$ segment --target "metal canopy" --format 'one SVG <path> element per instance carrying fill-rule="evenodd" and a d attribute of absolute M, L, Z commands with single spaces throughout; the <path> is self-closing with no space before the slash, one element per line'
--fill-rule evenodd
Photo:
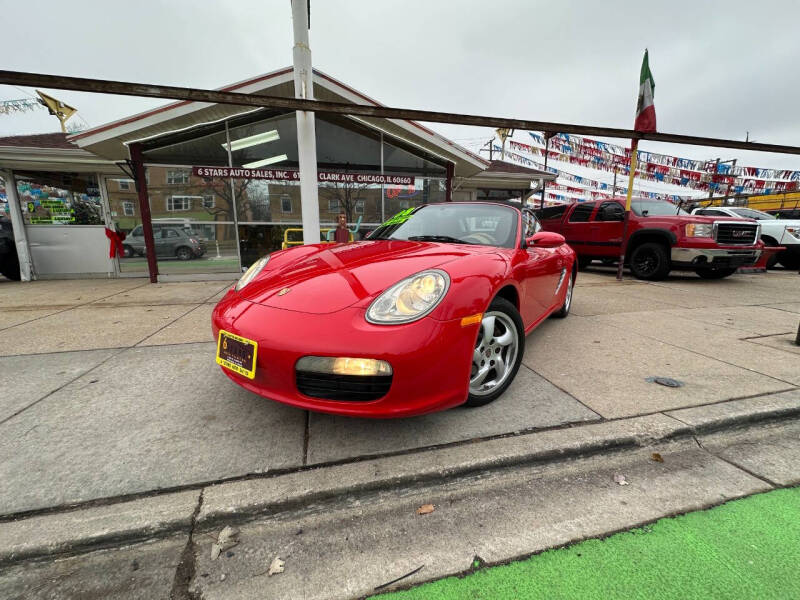
<path fill-rule="evenodd" d="M 101 93 L 250 106 L 257 106 L 278 109 L 308 111 L 323 113 L 445 123 L 500 128 L 509 128 L 556 133 L 565 133 L 616 138 L 626 138 L 693 145 L 730 148 L 784 154 L 800 154 L 800 147 L 668 133 L 646 133 L 628 129 L 613 128 L 498 117 L 492 117 L 430 111 L 278 97 L 181 87 L 144 84 L 41 74 L 0 70 L 0 83 L 4 84 Z"/>

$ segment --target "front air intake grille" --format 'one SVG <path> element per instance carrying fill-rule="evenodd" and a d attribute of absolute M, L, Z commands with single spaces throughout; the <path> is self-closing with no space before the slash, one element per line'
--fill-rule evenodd
<path fill-rule="evenodd" d="M 393 375 L 370 376 L 329 374 L 303 371 L 296 371 L 296 380 L 298 391 L 307 396 L 329 400 L 363 402 L 376 400 L 386 395 L 390 389 Z"/>
<path fill-rule="evenodd" d="M 715 237 L 718 244 L 725 245 L 753 245 L 757 242 L 758 225 L 753 223 L 719 222 L 714 225 L 716 230 Z"/>

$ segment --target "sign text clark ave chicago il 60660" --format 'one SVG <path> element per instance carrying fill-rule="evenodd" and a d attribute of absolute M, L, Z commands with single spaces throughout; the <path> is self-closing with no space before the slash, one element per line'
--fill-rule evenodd
<path fill-rule="evenodd" d="M 295 170 L 271 169 L 252 169 L 233 167 L 211 167 L 195 166 L 192 170 L 193 175 L 205 178 L 235 178 L 260 179 L 282 181 L 299 181 L 299 171 Z M 320 171 L 318 171 L 318 181 L 325 183 L 378 184 L 399 185 L 414 185 L 414 177 L 410 176 Z"/>

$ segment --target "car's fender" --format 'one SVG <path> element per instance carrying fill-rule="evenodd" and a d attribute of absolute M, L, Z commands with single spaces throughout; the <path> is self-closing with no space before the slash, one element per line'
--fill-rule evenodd
<path fill-rule="evenodd" d="M 467 256 L 439 267 L 448 273 L 450 280 L 450 287 L 445 297 L 429 316 L 439 320 L 448 320 L 465 317 L 484 312 L 498 291 L 510 284 L 516 289 L 518 297 L 522 297 L 519 283 L 510 276 L 509 264 L 500 254 L 488 253 L 477 255 Z"/>

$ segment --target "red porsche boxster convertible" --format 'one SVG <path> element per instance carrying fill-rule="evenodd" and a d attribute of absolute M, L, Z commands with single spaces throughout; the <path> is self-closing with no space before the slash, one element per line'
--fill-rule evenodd
<path fill-rule="evenodd" d="M 564 317 L 569 313 L 576 273 L 576 255 L 559 234 L 542 231 L 532 212 L 501 204 L 471 202 L 428 204 L 402 211 L 374 230 L 366 239 L 354 243 L 304 245 L 276 252 L 254 263 L 214 309 L 212 319 L 217 345 L 217 360 L 226 375 L 241 386 L 264 397 L 314 411 L 366 417 L 402 417 L 442 410 L 458 405 L 481 406 L 498 398 L 516 376 L 523 356 L 525 335 L 550 315 Z"/>

